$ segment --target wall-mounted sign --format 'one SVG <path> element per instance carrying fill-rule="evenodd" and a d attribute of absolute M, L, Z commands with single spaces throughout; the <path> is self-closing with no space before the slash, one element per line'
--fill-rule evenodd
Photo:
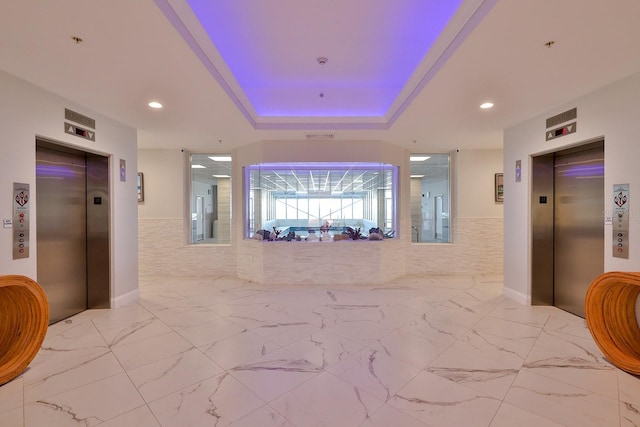
<path fill-rule="evenodd" d="M 517 160 L 515 166 L 515 182 L 521 182 L 521 173 L 522 171 L 521 160 Z"/>
<path fill-rule="evenodd" d="M 548 141 L 576 132 L 577 126 L 577 122 L 573 122 L 564 126 L 559 127 L 555 129 L 546 131 L 546 141 Z"/>
<path fill-rule="evenodd" d="M 573 108 L 564 112 L 551 117 L 546 120 L 546 129 L 550 128 L 569 121 L 577 119 L 577 108 Z"/>
<path fill-rule="evenodd" d="M 65 133 L 69 134 L 86 139 L 91 141 L 95 141 L 95 131 L 85 129 L 67 122 L 64 123 L 65 129 Z"/>
<path fill-rule="evenodd" d="M 29 258 L 29 219 L 30 195 L 29 184 L 23 183 L 14 183 L 13 186 L 13 231 L 13 259 Z"/>
<path fill-rule="evenodd" d="M 545 139 L 548 141 L 576 132 L 577 128 L 577 108 L 574 108 L 546 119 L 546 128 Z M 573 121 L 572 123 L 568 123 L 562 126 L 558 127 L 557 126 L 563 123 L 570 122 L 568 121 Z"/>
<path fill-rule="evenodd" d="M 119 169 L 120 181 L 122 182 L 126 182 L 126 162 L 124 159 L 120 159 L 120 165 Z"/>
<path fill-rule="evenodd" d="M 84 126 L 95 130 L 95 120 L 87 116 L 81 114 L 69 109 L 65 109 L 65 119 Z"/>
<path fill-rule="evenodd" d="M 629 184 L 615 184 L 613 187 L 613 225 L 612 229 L 613 247 L 613 257 L 629 259 L 629 205 L 630 201 L 629 196 Z"/>

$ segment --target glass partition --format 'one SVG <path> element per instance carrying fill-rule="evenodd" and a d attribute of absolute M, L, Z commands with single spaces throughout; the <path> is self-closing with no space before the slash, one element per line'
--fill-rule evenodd
<path fill-rule="evenodd" d="M 252 238 L 257 231 L 264 230 L 282 237 L 293 234 L 300 238 L 306 238 L 311 234 L 326 232 L 331 236 L 344 233 L 348 228 L 359 229 L 365 238 L 372 229 L 377 229 L 387 238 L 396 236 L 398 167 L 393 165 L 377 163 L 270 163 L 246 166 L 244 170 L 245 188 L 245 237 Z"/>
<path fill-rule="evenodd" d="M 412 235 L 410 240 L 414 243 L 446 243 L 451 242 L 450 213 L 450 154 L 411 154 L 410 158 L 411 178 L 410 182 L 411 218 L 411 227 Z"/>
<path fill-rule="evenodd" d="M 212 244 L 220 243 L 227 244 L 231 242 L 231 156 L 216 154 L 192 154 L 190 158 L 191 176 L 190 208 L 191 214 L 191 226 L 190 243 L 199 244 L 203 243 Z"/>

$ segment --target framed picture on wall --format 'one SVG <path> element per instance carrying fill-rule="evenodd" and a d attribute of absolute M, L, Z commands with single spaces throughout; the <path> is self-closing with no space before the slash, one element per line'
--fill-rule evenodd
<path fill-rule="evenodd" d="M 143 173 L 138 173 L 137 176 L 137 194 L 138 202 L 143 202 L 144 200 L 144 188 Z"/>
<path fill-rule="evenodd" d="M 503 173 L 496 173 L 495 176 L 495 201 L 498 202 L 503 202 L 504 200 L 504 182 Z"/>

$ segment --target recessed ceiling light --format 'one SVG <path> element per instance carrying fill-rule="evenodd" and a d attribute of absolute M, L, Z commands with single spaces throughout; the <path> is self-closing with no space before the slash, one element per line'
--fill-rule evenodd
<path fill-rule="evenodd" d="M 423 175 L 412 175 L 409 177 L 414 178 L 422 178 L 425 176 Z"/>
<path fill-rule="evenodd" d="M 486 102 L 480 105 L 481 110 L 482 109 L 489 109 L 493 107 L 495 105 L 491 102 Z"/>
<path fill-rule="evenodd" d="M 148 106 L 155 109 L 159 109 L 163 107 L 164 106 L 160 103 L 156 101 L 153 101 L 148 103 Z"/>
<path fill-rule="evenodd" d="M 228 175 L 212 175 L 213 177 L 218 178 L 230 178 L 230 176 Z"/>
<path fill-rule="evenodd" d="M 414 162 L 424 161 L 430 158 L 430 156 L 411 156 L 410 159 L 410 161 L 416 161 Z"/>
<path fill-rule="evenodd" d="M 209 156 L 210 159 L 214 161 L 230 161 L 232 160 L 231 156 Z"/>
<path fill-rule="evenodd" d="M 191 167 L 194 169 L 201 169 L 206 168 L 205 166 L 197 164 L 193 164 Z"/>

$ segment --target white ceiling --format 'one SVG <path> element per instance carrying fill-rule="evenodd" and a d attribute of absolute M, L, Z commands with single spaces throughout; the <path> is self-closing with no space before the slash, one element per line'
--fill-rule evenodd
<path fill-rule="evenodd" d="M 263 140 L 303 140 L 308 132 L 334 133 L 332 144 L 339 144 L 341 140 L 384 140 L 410 148 L 413 152 L 479 148 L 501 148 L 503 129 L 640 70 L 640 0 L 499 0 L 388 129 L 350 129 L 349 123 L 318 121 L 312 125 L 301 125 L 294 129 L 256 129 L 183 39 L 156 4 L 150 0 L 66 0 L 53 3 L 48 0 L 0 0 L 0 69 L 4 70 L 98 112 L 137 128 L 140 148 L 184 148 L 197 152 L 230 152 L 234 147 Z M 380 45 L 362 45 L 357 55 L 366 59 L 379 55 Z M 290 49 L 308 51 L 303 39 L 291 35 L 288 40 Z M 153 99 L 161 101 L 166 107 L 159 111 L 149 109 L 146 104 Z M 477 105 L 491 99 L 496 105 L 491 111 L 481 111 Z M 402 3 L 388 0 L 390 20 Z M 368 22 L 351 22 L 354 32 L 367 30 Z M 296 22 L 304 9 L 288 12 L 287 18 Z M 72 36 L 84 38 L 83 44 L 74 44 Z M 557 41 L 551 49 L 544 46 L 549 40 Z M 309 5 L 320 7 L 317 1 L 308 0 Z M 319 52 L 308 52 L 314 59 Z"/>
<path fill-rule="evenodd" d="M 255 128 L 289 129 L 322 123 L 327 126 L 338 124 L 348 128 L 386 129 L 398 117 L 428 80 L 455 50 L 494 4 L 495 0 L 383 0 L 372 2 L 368 0 L 326 0 L 322 2 L 283 0 L 272 2 L 190 0 L 154 0 L 169 20 Z"/>

